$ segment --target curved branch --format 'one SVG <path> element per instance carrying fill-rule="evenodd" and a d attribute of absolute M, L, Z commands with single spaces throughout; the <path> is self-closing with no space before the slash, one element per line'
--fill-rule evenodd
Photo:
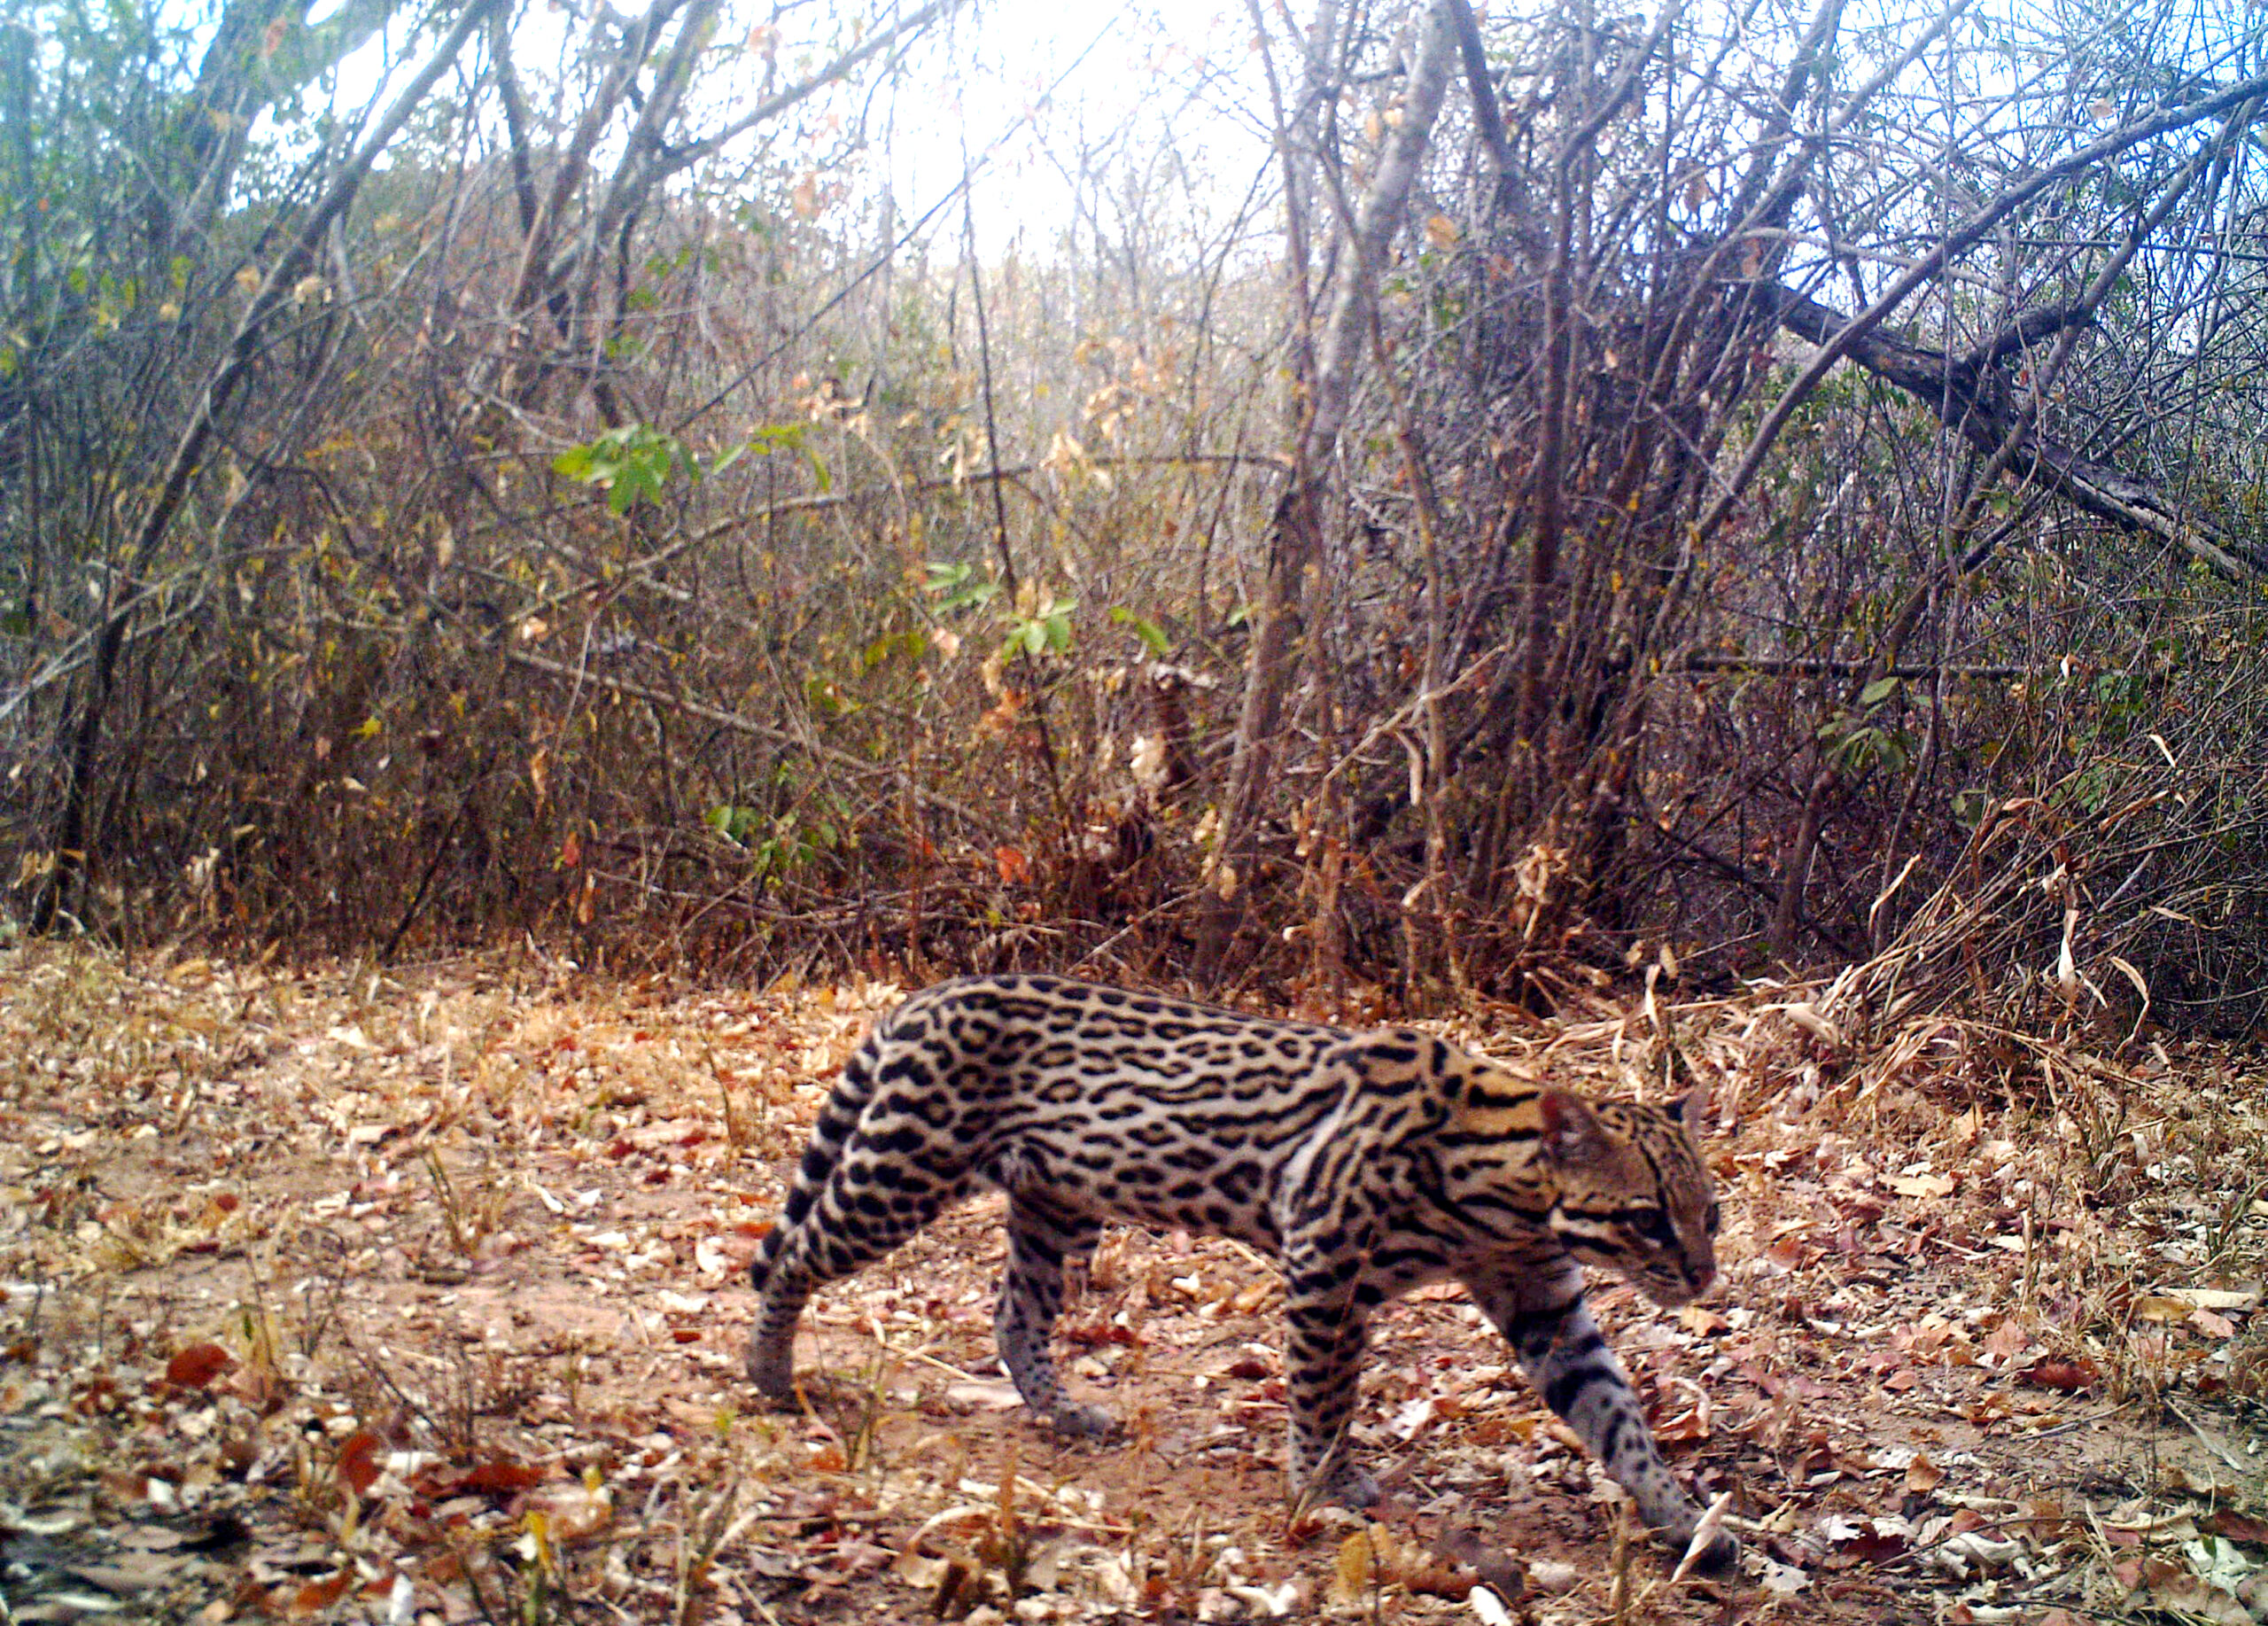
<path fill-rule="evenodd" d="M 1692 537 L 1697 543 L 1709 536 L 1728 517 L 1795 412 L 1815 391 L 1837 362 L 1852 354 L 1908 296 L 1942 273 L 1952 257 L 1982 240 L 1995 225 L 2054 186 L 2149 140 L 2235 111 L 2268 92 L 2268 74 L 2259 74 L 2206 97 L 2158 109 L 2148 116 L 2124 126 L 1987 201 L 1899 276 L 1875 301 L 1822 344 L 1819 354 L 1782 394 L 1759 425 L 1744 457 L 1716 500 L 1694 525 Z M 2169 523 L 2167 528 L 2149 527 L 2182 546 L 2194 548 L 2182 526 Z"/>
<path fill-rule="evenodd" d="M 2004 358 L 2023 340 L 2009 338 L 2017 333 L 2051 334 L 2071 323 L 2070 313 L 2059 307 L 2026 311 L 1970 357 L 1949 361 L 1945 354 L 1867 327 L 1810 297 L 1780 284 L 1759 284 L 1755 292 L 1790 332 L 1822 346 L 1842 340 L 1839 355 L 1915 398 L 1988 455 L 2018 428 L 2015 408 L 1981 387 L 1980 369 L 1969 363 L 1977 353 Z M 2079 509 L 2131 531 L 2152 534 L 2191 555 L 2232 581 L 2268 580 L 2268 551 L 2209 522 L 2183 514 L 2172 500 L 2150 483 L 2084 456 L 2032 430 L 2020 432 L 2010 467 Z"/>

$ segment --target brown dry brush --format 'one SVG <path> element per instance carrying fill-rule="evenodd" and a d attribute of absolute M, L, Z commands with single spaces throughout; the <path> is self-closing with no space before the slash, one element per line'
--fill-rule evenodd
<path fill-rule="evenodd" d="M 179 424 L 229 333 L 255 226 L 294 221 L 327 173 L 198 230 L 181 314 L 136 306 L 104 343 L 45 308 L 6 443 L 46 484 L 13 501 L 4 815 L 21 904 L 135 940 L 186 931 L 390 953 L 526 931 L 613 961 L 670 959 L 743 977 L 852 963 L 908 977 L 1014 964 L 1202 984 L 1302 984 L 1325 1005 L 1371 984 L 1407 1002 L 1478 992 L 1548 1000 L 1664 943 L 1711 983 L 1792 963 L 1865 961 L 1868 1008 L 2047 987 L 2056 1010 L 2137 998 L 2156 1020 L 2251 1026 L 2266 955 L 2248 786 L 2256 611 L 2201 569 L 2246 568 L 2259 288 L 2223 245 L 2253 230 L 2249 35 L 2206 43 L 2065 15 L 2002 47 L 1956 12 L 1862 27 L 1835 7 L 1603 22 L 1573 3 L 1487 22 L 1454 5 L 1403 44 L 1385 12 L 1324 7 L 1318 51 L 1275 36 L 1292 285 L 1255 251 L 1282 249 L 1249 206 L 1169 249 L 1073 238 L 1060 261 L 944 264 L 905 221 L 855 219 L 839 172 L 768 138 L 889 66 L 866 46 L 718 116 L 691 96 L 709 12 L 667 8 L 535 66 L 500 23 L 325 237 L 321 264 L 271 312 L 179 517 L 137 558 L 112 471 L 151 449 L 56 433 L 128 387 Z M 1986 49 L 2047 51 L 2072 72 L 1965 100 L 1945 61 Z M 1421 160 L 1379 247 L 1348 248 L 1397 135 Z M 1438 116 L 1395 119 L 1410 51 L 1447 78 Z M 1887 326 L 1848 321 L 1929 263 Z M 1338 388 L 1344 427 L 1317 436 L 1314 403 Z M 2210 82 L 2171 98 L 2166 74 L 2202 63 Z M 108 626 L 124 629 L 109 678 L 91 656 Z"/>
<path fill-rule="evenodd" d="M 1301 696 L 1318 751 L 1295 773 L 1324 788 L 1290 822 L 1306 895 L 1342 917 L 1311 922 L 1319 976 L 1333 953 L 1425 984 L 1518 987 L 1572 945 L 1596 962 L 1659 936 L 1709 976 L 1871 955 L 1959 861 L 1983 804 L 2129 777 L 2146 728 L 2205 704 L 2248 599 L 2182 575 L 2182 562 L 2249 580 L 2258 556 L 2204 494 L 2243 467 L 2202 425 L 2256 385 L 2256 363 L 2219 354 L 2203 370 L 2175 334 L 2202 320 L 2249 331 L 2254 281 L 2210 246 L 2256 208 L 2242 152 L 2261 94 L 2256 42 L 2232 38 L 2211 101 L 2170 110 L 2149 100 L 2163 67 L 2148 51 L 2199 48 L 2176 31 L 2132 38 L 2074 12 L 2054 43 L 2078 75 L 1968 120 L 1930 55 L 1994 48 L 1951 12 L 1867 33 L 1829 6 L 1734 42 L 1671 9 L 1648 28 L 1596 26 L 1573 8 L 1519 22 L 1496 42 L 1504 128 L 1444 126 L 1427 215 L 1395 273 L 1409 292 L 1389 335 L 1402 378 L 1377 412 L 1420 401 L 1409 432 L 1353 472 L 1317 619 L 1331 679 Z M 2204 870 L 2250 858 L 2249 828 L 2176 827 L 2160 836 Z M 1925 284 L 1922 334 L 1806 320 L 1824 297 L 1876 317 Z M 2224 759 L 2210 729 L 2172 800 Z M 2200 404 L 2173 432 L 2139 401 Z M 1795 339 L 1833 342 L 1850 362 L 1834 373 Z M 1885 162 L 1880 135 L 1897 129 L 1921 158 Z M 1957 155 L 1969 179 L 1945 191 L 1935 152 Z M 2216 992 L 2232 1013 L 2257 996 L 2241 979 Z M 1814 252 L 1866 237 L 1870 255 Z M 1806 127 L 1870 140 L 1798 140 Z M 2161 1014 L 2207 1015 L 2186 994 Z"/>

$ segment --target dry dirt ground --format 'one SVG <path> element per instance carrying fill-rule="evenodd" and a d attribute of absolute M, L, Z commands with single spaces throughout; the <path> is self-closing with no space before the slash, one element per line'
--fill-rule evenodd
<path fill-rule="evenodd" d="M 1676 1578 L 1456 1293 L 1421 1292 L 1381 1319 L 1356 1442 L 1389 1493 L 1372 1521 L 1285 1505 L 1278 1289 L 1264 1260 L 1222 1242 L 1113 1232 L 1064 1327 L 1076 1381 L 1128 1420 L 1121 1443 L 1065 1445 L 1021 1415 L 990 1358 L 990 1299 L 1002 1247 L 994 1208 L 975 1203 L 816 1304 L 800 1352 L 814 1380 L 803 1413 L 759 1409 L 740 1375 L 748 1260 L 836 1064 L 896 989 L 866 984 L 749 993 L 599 980 L 531 955 L 387 969 L 241 965 L 33 945 L 0 953 L 0 1620 L 389 1622 L 1389 1619 L 1554 1622 L 2246 1621 L 2268 1615 L 2268 1506 L 2253 1403 L 2268 1373 L 2257 1303 L 2268 1236 L 2268 1078 L 2257 1060 L 2103 1035 L 2085 1047 L 1932 1017 L 1864 1039 L 1798 991 L 1677 1007 L 1670 1031 L 1713 1093 L 1725 1279 L 1710 1303 L 1668 1316 L 1604 1283 L 1596 1301 L 1682 1470 L 1726 1505 L 1747 1550 L 1736 1576 Z M 1546 1027 L 1511 1015 L 1458 1025 L 1456 1037 L 1601 1093 L 1634 1087 L 1658 1047 L 1663 1007 L 1601 1006 L 1588 1022 Z"/>

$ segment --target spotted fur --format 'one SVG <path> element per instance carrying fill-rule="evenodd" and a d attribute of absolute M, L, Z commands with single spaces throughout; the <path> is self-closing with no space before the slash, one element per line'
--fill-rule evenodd
<path fill-rule="evenodd" d="M 981 1184 L 1006 1191 L 1009 1254 L 994 1326 L 1001 1359 L 1027 1404 L 1060 1430 L 1099 1436 L 1115 1427 L 1109 1414 L 1065 1394 L 1048 1350 L 1068 1263 L 1091 1256 L 1105 1218 L 1236 1237 L 1278 1256 L 1285 1280 L 1292 1479 L 1299 1494 L 1363 1505 L 1378 1494 L 1345 1449 L 1368 1317 L 1382 1302 L 1431 1280 L 1458 1280 L 1512 1346 L 1525 1373 L 1669 1542 L 1689 1539 L 1700 1512 L 1661 1459 L 1637 1399 L 1584 1304 L 1582 1263 L 1617 1271 L 1664 1306 L 1689 1303 L 1711 1286 L 1718 1205 L 1685 1109 L 1596 1101 L 1535 1084 L 1420 1031 L 1359 1031 L 1275 1020 L 1048 976 L 962 978 L 913 995 L 885 1016 L 844 1068 L 751 1273 L 761 1297 L 747 1361 L 750 1379 L 769 1396 L 791 1396 L 794 1330 L 811 1292 L 877 1259 Z"/>

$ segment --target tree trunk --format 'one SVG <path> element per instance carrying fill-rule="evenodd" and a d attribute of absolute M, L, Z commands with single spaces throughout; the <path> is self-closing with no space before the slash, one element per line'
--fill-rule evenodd
<path fill-rule="evenodd" d="M 1240 852 L 1254 826 L 1273 768 L 1275 740 L 1297 657 L 1308 577 L 1319 570 L 1323 559 L 1324 477 L 1349 407 L 1362 355 L 1368 346 L 1378 271 L 1405 212 L 1409 195 L 1442 103 L 1457 44 L 1449 0 L 1434 0 L 1420 29 L 1404 93 L 1401 121 L 1386 139 L 1371 186 L 1359 201 L 1317 359 L 1313 386 L 1295 437 L 1291 486 L 1277 505 L 1270 533 L 1267 572 L 1231 765 L 1222 851 Z"/>

